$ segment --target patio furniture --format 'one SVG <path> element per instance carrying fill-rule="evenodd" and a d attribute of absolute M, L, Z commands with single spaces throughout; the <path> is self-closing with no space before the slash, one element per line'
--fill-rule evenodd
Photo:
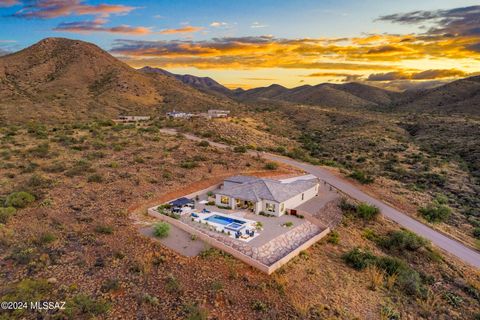
<path fill-rule="evenodd" d="M 195 213 L 192 213 L 191 215 L 192 217 L 199 218 L 199 215 Z"/>

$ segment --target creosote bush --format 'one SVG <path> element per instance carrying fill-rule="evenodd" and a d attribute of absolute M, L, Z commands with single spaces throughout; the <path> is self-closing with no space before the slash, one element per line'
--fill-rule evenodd
<path fill-rule="evenodd" d="M 278 164 L 274 162 L 269 162 L 265 164 L 265 169 L 270 170 L 276 170 L 278 168 Z"/>
<path fill-rule="evenodd" d="M 389 233 L 386 237 L 379 240 L 379 244 L 385 248 L 389 250 L 402 252 L 406 250 L 411 251 L 415 251 L 427 245 L 428 245 L 428 241 L 425 239 L 410 231 L 406 230 L 400 230 Z"/>
<path fill-rule="evenodd" d="M 29 193 L 24 191 L 19 191 L 21 192 L 15 192 L 8 195 L 5 201 L 5 206 L 8 207 L 23 208 L 27 206 L 29 204 L 35 201 L 35 196 Z"/>
<path fill-rule="evenodd" d="M 437 223 L 445 221 L 450 217 L 451 213 L 451 208 L 443 204 L 439 203 L 435 201 L 430 204 L 426 206 L 419 209 L 419 213 L 428 221 L 432 223 Z"/>
<path fill-rule="evenodd" d="M 377 256 L 367 250 L 362 250 L 358 248 L 355 248 L 341 256 L 348 265 L 358 270 L 362 270 L 368 267 L 375 266 L 383 271 L 388 275 L 397 275 L 396 283 L 405 294 L 412 295 L 419 295 L 423 287 L 422 281 L 418 272 L 408 266 L 404 261 L 397 258 L 386 256 Z"/>
<path fill-rule="evenodd" d="M 0 207 L 0 224 L 6 224 L 10 218 L 12 216 L 15 214 L 16 210 L 14 207 Z"/>
<path fill-rule="evenodd" d="M 155 236 L 160 238 L 164 238 L 168 236 L 170 230 L 170 226 L 168 223 L 164 222 L 159 222 L 154 225 L 154 234 Z"/>

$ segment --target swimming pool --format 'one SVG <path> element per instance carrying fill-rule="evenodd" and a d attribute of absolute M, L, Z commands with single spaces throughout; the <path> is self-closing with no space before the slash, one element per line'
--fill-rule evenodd
<path fill-rule="evenodd" d="M 205 220 L 214 223 L 220 224 L 225 226 L 230 224 L 232 223 L 236 223 L 242 225 L 246 223 L 245 221 L 240 220 L 232 218 L 219 215 L 213 215 L 203 220 Z"/>

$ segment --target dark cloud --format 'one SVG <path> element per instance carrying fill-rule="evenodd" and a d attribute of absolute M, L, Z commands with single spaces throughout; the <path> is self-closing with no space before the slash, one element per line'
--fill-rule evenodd
<path fill-rule="evenodd" d="M 403 79 L 410 79 L 409 75 L 399 71 L 400 72 L 394 72 L 380 73 L 370 74 L 367 79 L 369 81 L 389 81 Z"/>
<path fill-rule="evenodd" d="M 396 72 L 378 73 L 368 75 L 367 81 L 382 81 L 405 80 L 431 80 L 452 78 L 465 77 L 474 74 L 468 74 L 460 70 L 454 69 L 432 69 L 419 72 L 415 72 L 409 73 L 400 71 Z"/>
<path fill-rule="evenodd" d="M 39 18 L 46 19 L 73 15 L 77 16 L 86 15 L 91 15 L 103 17 L 107 17 L 113 14 L 125 14 L 135 9 L 135 7 L 112 4 L 106 4 L 90 5 L 80 0 L 30 0 L 25 2 L 21 9 L 14 14 L 14 16 L 22 18 Z"/>
<path fill-rule="evenodd" d="M 451 36 L 480 36 L 480 6 L 471 6 L 465 7 L 444 10 L 426 11 L 416 11 L 405 13 L 401 13 L 382 16 L 376 20 L 380 21 L 386 21 L 394 23 L 419 25 L 427 29 L 427 34 Z"/>
<path fill-rule="evenodd" d="M 20 2 L 16 0 L 0 0 L 0 7 L 9 7 L 14 6 L 20 4 Z"/>
<path fill-rule="evenodd" d="M 52 30 L 66 32 L 84 33 L 99 32 L 117 33 L 121 34 L 140 35 L 144 35 L 149 34 L 152 32 L 149 28 L 143 27 L 134 27 L 126 25 L 117 26 L 113 27 L 107 27 L 103 25 L 107 22 L 101 19 L 91 20 L 65 23 L 61 23 L 56 27 Z"/>
<path fill-rule="evenodd" d="M 378 82 L 373 82 L 367 81 L 364 83 L 374 86 L 393 91 L 417 90 L 428 89 L 434 88 L 448 83 L 448 81 L 444 80 L 417 81 L 407 80 L 392 80 L 394 81 Z"/>

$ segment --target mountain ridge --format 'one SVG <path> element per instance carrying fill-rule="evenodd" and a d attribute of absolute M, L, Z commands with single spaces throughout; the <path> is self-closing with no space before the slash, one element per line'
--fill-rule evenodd
<path fill-rule="evenodd" d="M 62 38 L 46 38 L 27 48 L 0 58 L 0 119 L 6 121 L 22 121 L 38 119 L 43 121 L 56 120 L 73 120 L 100 117 L 115 117 L 120 114 L 133 113 L 152 114 L 172 108 L 182 108 L 186 110 L 204 110 L 213 106 L 220 107 L 228 107 L 229 103 L 222 99 L 203 93 L 165 75 L 157 74 L 147 74 L 139 72 L 95 45 L 87 42 Z"/>

